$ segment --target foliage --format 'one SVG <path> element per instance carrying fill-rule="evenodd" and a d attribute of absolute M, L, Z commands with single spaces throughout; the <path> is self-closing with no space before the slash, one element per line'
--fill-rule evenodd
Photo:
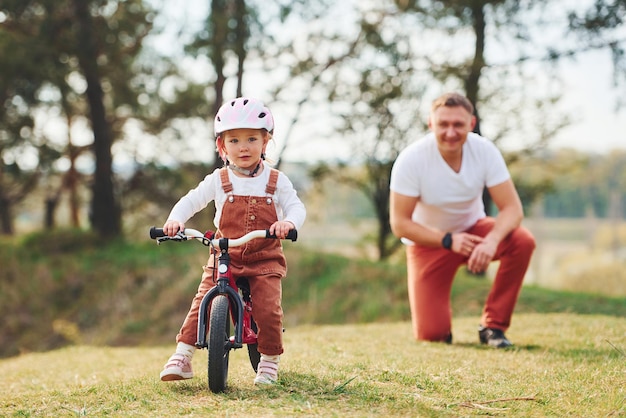
<path fill-rule="evenodd" d="M 7 153 L 16 154 L 13 166 L 20 170 L 9 173 L 6 167 L 0 172 L 12 176 L 30 171 L 22 167 L 24 151 L 36 154 L 38 161 L 34 174 L 45 173 L 46 187 L 59 188 L 51 191 L 51 212 L 55 211 L 61 192 L 72 194 L 73 226 L 78 227 L 79 187 L 89 182 L 92 186 L 90 220 L 101 226 L 97 229 L 102 235 L 115 234 L 119 226 L 119 197 L 124 186 L 124 178 L 114 178 L 112 153 L 116 147 L 128 155 L 145 154 L 134 161 L 149 161 L 163 149 L 161 144 L 151 150 L 149 144 L 157 133 L 169 140 L 178 132 L 181 118 L 193 119 L 207 114 L 205 92 L 188 79 L 185 69 L 180 69 L 169 59 L 144 46 L 145 37 L 159 35 L 152 27 L 156 12 L 141 0 L 122 2 L 116 0 L 81 2 L 69 1 L 30 0 L 26 2 L 4 2 L 0 8 L 3 18 L 0 27 L 0 45 L 5 45 L 12 65 L 3 67 L 7 88 L 0 97 L 4 98 L 0 116 L 0 153 L 5 152 L 0 163 L 12 162 Z M 9 179 L 0 178 L 0 196 L 4 193 L 6 202 L 1 207 L 7 213 L 2 221 L 12 222 L 9 204 L 15 204 L 25 193 L 18 194 L 9 189 Z M 77 146 L 72 134 L 85 128 L 86 120 L 90 120 L 95 142 Z M 50 132 L 40 120 L 36 126 L 34 116 L 45 112 L 54 123 L 65 122 L 67 126 L 59 132 Z M 89 169 L 78 167 L 78 161 L 82 156 L 91 164 Z M 14 120 L 9 115 L 21 115 L 32 120 Z M 84 24 L 75 16 L 79 11 Z M 71 166 L 66 172 L 64 168 L 68 161 Z M 24 181 L 22 176 L 21 185 L 35 183 Z M 95 166 L 93 177 L 87 174 Z"/>
<path fill-rule="evenodd" d="M 422 135 L 426 127 L 428 105 L 422 99 L 442 90 L 463 90 L 480 111 L 479 122 L 486 121 L 490 129 L 486 136 L 498 143 L 515 133 L 527 138 L 526 149 L 518 154 L 532 154 L 544 148 L 559 129 L 567 123 L 567 118 L 554 118 L 553 108 L 559 97 L 551 92 L 537 98 L 535 90 L 530 97 L 527 80 L 535 76 L 526 70 L 523 48 L 531 42 L 528 17 L 543 7 L 541 2 L 521 2 L 496 0 L 466 3 L 454 1 L 396 1 L 391 4 L 359 7 L 351 35 L 346 36 L 339 28 L 336 36 L 324 40 L 330 47 L 342 39 L 350 54 L 327 57 L 326 75 L 322 81 L 339 131 L 353 144 L 349 162 L 332 163 L 331 169 L 326 162 L 312 172 L 317 180 L 328 174 L 363 192 L 371 201 L 378 221 L 377 246 L 380 259 L 386 259 L 398 246 L 389 229 L 389 181 L 391 168 L 399 152 L 409 143 Z M 521 184 L 527 202 L 551 189 L 550 183 L 540 180 Z M 506 65 L 491 62 L 487 50 L 501 48 L 507 42 L 507 55 L 512 61 Z M 525 115 L 517 110 L 526 102 L 531 102 L 532 118 L 542 122 L 532 126 L 524 126 Z M 319 56 L 312 50 L 307 61 L 318 62 Z M 446 41 L 430 45 L 429 39 L 441 39 Z M 515 40 L 516 50 L 509 48 L 511 38 Z M 363 172 L 354 169 L 355 165 L 366 167 Z M 468 34 L 472 35 L 472 43 L 467 42 Z M 485 207 L 491 208 L 488 199 Z"/>
<path fill-rule="evenodd" d="M 493 0 L 463 2 L 443 0 L 393 1 L 351 4 L 322 1 L 271 2 L 262 6 L 241 0 L 214 0 L 199 28 L 181 28 L 180 54 L 170 55 L 146 48 L 147 41 L 158 39 L 159 31 L 176 24 L 169 21 L 164 10 L 154 10 L 147 1 L 94 0 L 90 1 L 6 0 L 0 7 L 0 48 L 6 58 L 0 85 L 0 219 L 4 233 L 13 233 L 12 220 L 25 196 L 33 193 L 38 181 L 55 189 L 45 195 L 47 227 L 55 227 L 54 216 L 61 192 L 72 194 L 72 226 L 79 227 L 79 208 L 92 218 L 112 218 L 111 228 L 99 227 L 101 235 L 117 229 L 118 210 L 135 217 L 145 195 L 137 183 L 149 190 L 160 190 L 154 166 L 174 167 L 186 160 L 217 164 L 204 150 L 212 152 L 210 126 L 205 122 L 221 103 L 223 95 L 239 95 L 257 88 L 255 76 L 262 76 L 264 93 L 292 120 L 281 132 L 284 138 L 278 161 L 279 165 L 295 124 L 307 130 L 304 106 L 313 110 L 312 122 L 325 110 L 332 115 L 329 124 L 313 123 L 316 137 L 340 138 L 353 150 L 350 163 L 331 161 L 327 174 L 354 186 L 370 200 L 378 221 L 377 244 L 380 259 L 389 256 L 398 245 L 388 226 L 388 185 L 390 168 L 401 147 L 424 132 L 425 99 L 444 89 L 463 89 L 479 108 L 484 133 L 500 144 L 513 134 L 526 138 L 525 150 L 509 160 L 522 160 L 545 147 L 550 138 L 569 120 L 554 112 L 559 96 L 558 90 L 540 88 L 554 75 L 549 65 L 525 65 L 574 55 L 591 47 L 611 48 L 617 72 L 623 63 L 623 40 L 614 37 L 624 17 L 624 3 L 599 0 L 587 12 L 570 12 L 556 2 Z M 569 29 L 582 33 L 586 43 L 578 49 L 558 51 L 542 42 L 547 24 L 543 15 L 569 12 Z M 519 184 L 526 204 L 555 187 L 550 178 L 529 179 L 526 175 Z M 97 144 L 76 144 L 69 133 L 91 118 Z M 56 140 L 35 116 L 43 114 L 68 126 Z M 93 187 L 89 211 L 80 206 L 80 187 Z M 132 179 L 112 174 L 112 158 L 122 162 Z M 595 202 L 605 199 L 605 191 L 590 189 L 586 198 Z M 92 167 L 81 172 L 77 167 L 82 155 Z M 563 33 L 564 48 L 572 44 L 571 32 Z M 337 25 L 334 13 L 340 13 L 345 24 Z M 592 39 L 602 35 L 602 43 L 594 46 Z M 30 167 L 23 164 L 26 159 L 37 162 Z M 152 201 L 142 207 L 153 211 Z M 96 175 L 89 175 L 95 161 Z M 98 109 L 98 124 L 92 113 Z M 101 156 L 92 160 L 91 151 Z"/>
<path fill-rule="evenodd" d="M 133 174 L 124 184 L 122 202 L 125 208 L 124 227 L 127 234 L 132 235 L 138 232 L 143 234 L 146 225 L 164 222 L 171 209 L 178 199 L 194 188 L 207 174 L 207 166 L 203 164 L 186 163 L 174 168 L 158 166 L 154 164 L 146 164 L 138 167 Z M 208 225 L 213 225 L 213 220 L 207 210 L 194 216 L 188 225 L 200 224 L 198 229 L 206 229 Z"/>
<path fill-rule="evenodd" d="M 594 0 L 593 4 L 586 10 L 569 12 L 569 25 L 571 30 L 577 34 L 582 43 L 578 49 L 606 49 L 610 51 L 614 69 L 613 84 L 617 87 L 626 85 L 626 40 L 620 31 L 626 20 L 626 0 Z M 622 95 L 618 95 L 619 105 L 626 105 Z"/>
<path fill-rule="evenodd" d="M 14 232 L 13 219 L 13 209 L 37 184 L 40 172 L 29 172 L 21 167 L 18 163 L 18 156 L 32 145 L 38 142 L 34 135 L 34 115 L 28 111 L 31 104 L 36 101 L 37 91 L 43 86 L 44 81 L 40 75 L 40 66 L 36 65 L 34 61 L 44 60 L 46 51 L 36 42 L 26 40 L 16 49 L 16 44 L 21 37 L 0 29 L 0 54 L 11 59 L 5 59 L 1 67 L 0 88 L 0 225 L 2 234 L 9 235 Z"/>
<path fill-rule="evenodd" d="M 554 190 L 545 194 L 544 215 L 550 217 L 580 217 L 591 216 L 605 218 L 623 219 L 626 215 L 626 152 L 616 150 L 605 156 L 591 155 L 585 157 L 579 154 L 566 153 L 569 157 L 569 164 L 563 165 L 567 160 L 564 155 L 546 155 L 541 161 L 557 169 L 552 172 L 551 176 L 555 184 Z"/>
<path fill-rule="evenodd" d="M 41 257 L 49 258 L 65 254 L 68 255 L 85 251 L 93 251 L 106 245 L 103 242 L 99 241 L 96 233 L 74 229 L 57 229 L 53 233 L 47 232 L 36 232 L 25 236 L 20 239 L 20 244 L 19 251 L 27 251 L 28 255 L 31 259 L 37 259 Z"/>
<path fill-rule="evenodd" d="M 0 30 L 0 35 L 9 39 L 10 49 L 27 53 L 15 64 L 29 70 L 14 74 L 5 74 L 10 84 L 32 85 L 27 96 L 20 89 L 3 94 L 3 108 L 12 101 L 22 100 L 24 113 L 33 117 L 42 111 L 63 118 L 68 122 L 67 145 L 63 145 L 49 137 L 50 133 L 43 129 L 19 130 L 11 147 L 22 147 L 26 144 L 38 154 L 38 162 L 52 176 L 55 171 L 55 164 L 64 159 L 71 162 L 71 179 L 62 184 L 76 186 L 75 163 L 80 148 L 74 146 L 69 132 L 75 120 L 85 118 L 90 121 L 94 139 L 93 149 L 95 166 L 93 178 L 91 220 L 102 235 L 114 235 L 119 234 L 119 211 L 115 201 L 113 186 L 111 149 L 114 138 L 124 124 L 119 121 L 127 117 L 129 110 L 138 105 L 136 91 L 132 86 L 135 60 L 141 48 L 142 41 L 150 30 L 151 11 L 140 1 L 120 2 L 114 0 L 82 2 L 70 1 L 29 0 L 22 2 L 5 2 L 0 10 L 4 17 Z M 58 153 L 52 158 L 44 158 L 46 147 L 53 147 Z"/>
<path fill-rule="evenodd" d="M 191 243 L 170 243 L 156 246 L 145 238 L 146 242 L 100 241 L 92 233 L 70 230 L 30 235 L 19 241 L 0 240 L 0 314 L 5 320 L 0 325 L 0 356 L 12 356 L 22 352 L 46 350 L 79 342 L 99 345 L 160 344 L 172 341 L 196 291 L 206 253 Z M 405 262 L 374 262 L 315 252 L 299 245 L 286 244 L 289 273 L 283 283 L 285 323 L 288 328 L 303 324 L 322 324 L 406 321 L 410 318 L 406 293 Z M 522 291 L 516 312 L 548 313 L 557 312 L 626 316 L 625 298 L 547 290 L 528 286 Z M 470 277 L 461 270 L 453 287 L 452 303 L 455 317 L 471 316 L 477 321 L 490 286 L 490 282 Z"/>

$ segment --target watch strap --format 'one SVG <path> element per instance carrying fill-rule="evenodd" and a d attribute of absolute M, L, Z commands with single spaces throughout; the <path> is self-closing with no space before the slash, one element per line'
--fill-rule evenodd
<path fill-rule="evenodd" d="M 442 244 L 443 248 L 448 249 L 446 250 L 451 250 L 452 246 L 452 234 L 449 232 L 445 234 L 442 240 Z"/>

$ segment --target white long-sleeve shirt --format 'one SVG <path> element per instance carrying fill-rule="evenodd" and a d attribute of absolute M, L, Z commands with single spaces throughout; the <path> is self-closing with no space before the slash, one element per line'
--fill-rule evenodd
<path fill-rule="evenodd" d="M 186 223 L 193 215 L 206 207 L 211 201 L 215 202 L 216 210 L 214 225 L 218 228 L 225 201 L 229 197 L 223 190 L 218 169 L 201 180 L 197 187 L 191 190 L 177 202 L 170 212 L 168 219 Z M 276 191 L 273 197 L 278 219 L 291 222 L 298 229 L 302 227 L 306 216 L 306 210 L 290 180 L 284 173 L 279 172 Z M 261 174 L 255 177 L 239 177 L 233 174 L 231 170 L 227 170 L 230 182 L 232 183 L 234 195 L 251 196 L 265 196 L 266 186 L 269 180 L 270 168 L 266 165 Z"/>

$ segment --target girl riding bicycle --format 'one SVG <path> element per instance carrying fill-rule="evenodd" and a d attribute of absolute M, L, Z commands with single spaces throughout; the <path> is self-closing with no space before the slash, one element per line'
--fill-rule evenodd
<path fill-rule="evenodd" d="M 266 165 L 264 161 L 266 147 L 273 134 L 274 122 L 270 110 L 259 100 L 241 97 L 230 101 L 221 106 L 215 117 L 214 126 L 217 150 L 226 165 L 210 174 L 176 203 L 163 227 L 164 232 L 171 237 L 185 228 L 185 222 L 214 200 L 216 208 L 214 223 L 218 228 L 217 236 L 238 237 L 257 229 L 268 229 L 279 238 L 284 239 L 291 229 L 299 229 L 304 222 L 306 211 L 292 184 L 285 174 Z M 286 274 L 287 267 L 280 240 L 253 240 L 243 246 L 230 249 L 231 267 L 234 277 L 247 277 L 254 298 L 253 315 L 258 327 L 258 349 L 261 357 L 254 384 L 271 384 L 277 381 L 279 359 L 283 352 L 281 295 L 282 291 L 281 280 Z M 203 297 L 213 285 L 214 254 L 203 268 L 202 279 L 189 311 L 176 338 L 177 344 L 176 351 L 169 359 L 160 375 L 161 380 L 167 381 L 193 378 L 191 360 L 196 348 L 198 316 L 198 310 Z"/>

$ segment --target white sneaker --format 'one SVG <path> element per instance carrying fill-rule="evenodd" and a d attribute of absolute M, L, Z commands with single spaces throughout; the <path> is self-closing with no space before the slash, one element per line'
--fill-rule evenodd
<path fill-rule="evenodd" d="M 193 377 L 193 373 L 190 358 L 180 353 L 174 353 L 170 358 L 166 364 L 163 371 L 159 374 L 162 381 L 169 381 L 190 379 Z"/>
<path fill-rule="evenodd" d="M 276 383 L 278 376 L 278 362 L 270 361 L 266 360 L 263 355 L 258 365 L 257 370 L 257 374 L 254 380 L 254 385 L 270 385 Z"/>

